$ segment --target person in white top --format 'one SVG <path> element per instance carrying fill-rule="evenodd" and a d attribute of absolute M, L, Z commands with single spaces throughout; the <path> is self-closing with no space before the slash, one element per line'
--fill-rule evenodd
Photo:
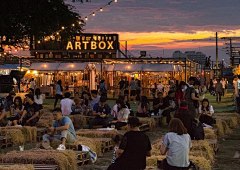
<path fill-rule="evenodd" d="M 212 118 L 213 112 L 214 114 L 213 106 L 211 105 L 209 105 L 209 100 L 207 99 L 203 99 L 202 101 L 202 105 L 199 106 L 199 112 L 200 116 L 199 120 L 201 123 L 205 123 L 206 124 L 211 125 L 216 123 L 215 119 Z"/>
<path fill-rule="evenodd" d="M 221 78 L 223 79 L 219 82 L 222 83 L 223 93 L 222 91 L 222 96 L 224 96 L 225 92 L 226 82 L 224 78 Z"/>
<path fill-rule="evenodd" d="M 71 94 L 68 92 L 65 93 L 65 98 L 61 100 L 60 104 L 61 106 L 62 114 L 65 115 L 70 115 L 72 111 L 72 106 L 75 105 L 74 101 L 71 99 L 70 98 Z"/>
<path fill-rule="evenodd" d="M 35 90 L 34 101 L 37 105 L 38 103 L 39 109 L 39 110 L 43 109 L 43 105 L 42 107 L 43 102 L 43 98 L 40 92 L 40 89 L 38 88 Z"/>
<path fill-rule="evenodd" d="M 30 84 L 30 86 L 29 90 L 31 90 L 32 94 L 34 94 L 34 90 L 36 85 L 34 79 L 35 78 L 32 78 Z"/>
<path fill-rule="evenodd" d="M 61 84 L 62 84 L 62 81 L 60 80 L 58 80 L 56 87 L 56 91 L 55 100 L 54 107 L 55 109 L 59 98 L 61 101 L 63 97 L 62 94 L 63 88 Z"/>
<path fill-rule="evenodd" d="M 115 102 L 117 103 L 117 107 L 118 107 L 117 111 L 113 110 L 115 119 L 111 122 L 110 123 L 110 128 L 111 126 L 111 125 L 115 125 L 115 128 L 119 130 L 120 130 L 120 128 L 127 125 L 128 115 L 129 117 L 129 111 L 127 107 L 126 109 L 126 106 L 123 101 L 124 100 L 119 99 Z"/>

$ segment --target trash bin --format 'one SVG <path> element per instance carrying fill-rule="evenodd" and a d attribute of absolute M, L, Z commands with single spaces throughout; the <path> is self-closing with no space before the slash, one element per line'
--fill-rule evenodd
<path fill-rule="evenodd" d="M 240 96 L 236 97 L 236 109 L 237 113 L 239 113 L 240 115 L 240 97 L 238 97 Z"/>

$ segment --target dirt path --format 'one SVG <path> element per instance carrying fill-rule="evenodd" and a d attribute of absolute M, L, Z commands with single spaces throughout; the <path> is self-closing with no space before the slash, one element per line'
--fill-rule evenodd
<path fill-rule="evenodd" d="M 233 157 L 236 151 L 240 152 L 240 127 L 234 129 L 232 134 L 224 138 L 219 140 L 219 151 L 216 155 L 215 157 L 216 161 L 214 168 L 214 170 L 240 170 L 240 159 L 233 159 Z"/>

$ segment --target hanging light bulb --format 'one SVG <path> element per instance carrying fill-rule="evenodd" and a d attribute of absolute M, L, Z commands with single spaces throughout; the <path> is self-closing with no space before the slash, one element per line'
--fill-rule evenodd
<path fill-rule="evenodd" d="M 72 24 L 72 27 L 76 26 L 74 25 L 76 24 Z"/>
<path fill-rule="evenodd" d="M 114 0 L 114 2 L 117 2 L 117 0 Z"/>
<path fill-rule="evenodd" d="M 79 21 L 78 24 L 81 25 L 81 21 Z"/>
<path fill-rule="evenodd" d="M 103 10 L 103 8 L 100 8 L 101 13 Z"/>
<path fill-rule="evenodd" d="M 39 44 L 42 42 L 38 41 L 38 45 Z"/>
<path fill-rule="evenodd" d="M 66 28 L 63 26 L 60 28 L 63 30 Z"/>
<path fill-rule="evenodd" d="M 88 17 L 85 17 L 86 22 L 88 19 Z"/>
<path fill-rule="evenodd" d="M 92 16 L 95 16 L 95 13 L 93 11 Z"/>
<path fill-rule="evenodd" d="M 57 32 L 56 35 L 59 35 L 59 32 Z"/>

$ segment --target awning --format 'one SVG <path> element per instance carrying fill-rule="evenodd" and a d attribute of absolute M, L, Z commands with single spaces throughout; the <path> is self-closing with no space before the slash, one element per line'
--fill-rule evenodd
<path fill-rule="evenodd" d="M 142 69 L 142 64 L 115 64 L 114 67 L 113 71 L 117 71 L 128 72 L 132 72 L 141 71 Z"/>
<path fill-rule="evenodd" d="M 152 72 L 160 72 L 167 71 L 171 71 L 175 70 L 172 68 L 174 68 L 173 64 L 143 64 L 143 71 Z"/>
<path fill-rule="evenodd" d="M 31 70 L 46 71 L 53 71 L 57 70 L 60 64 L 61 63 L 32 63 L 30 67 L 28 68 Z"/>
<path fill-rule="evenodd" d="M 104 68 L 106 71 L 111 72 L 114 70 L 114 65 L 105 65 Z"/>
<path fill-rule="evenodd" d="M 108 72 L 113 71 L 114 67 L 114 64 L 108 65 L 110 64 L 102 64 L 102 70 L 105 71 L 110 71 Z M 98 71 L 101 71 L 101 64 L 92 64 L 92 68 L 91 69 L 95 68 L 97 72 Z"/>
<path fill-rule="evenodd" d="M 87 69 L 87 67 L 88 63 L 60 63 L 60 64 L 57 70 L 62 71 L 82 71 Z"/>

